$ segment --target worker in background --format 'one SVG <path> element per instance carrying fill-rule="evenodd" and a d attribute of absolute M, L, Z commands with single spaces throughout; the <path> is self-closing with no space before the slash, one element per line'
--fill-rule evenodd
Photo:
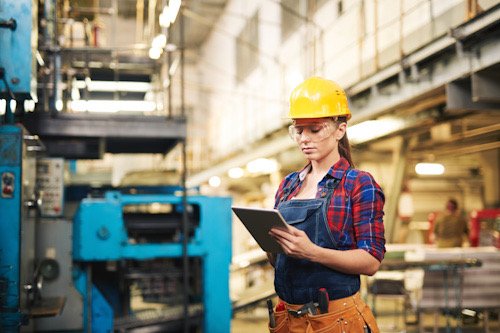
<path fill-rule="evenodd" d="M 446 202 L 446 209 L 444 213 L 438 215 L 434 227 L 434 238 L 438 248 L 457 247 L 461 247 L 465 239 L 467 239 L 469 230 L 468 229 L 467 221 L 458 208 L 458 201 L 452 198 Z"/>
<path fill-rule="evenodd" d="M 290 226 L 289 231 L 273 228 L 270 232 L 284 250 L 283 254 L 268 254 L 268 258 L 275 269 L 275 288 L 279 299 L 271 323 L 270 332 L 322 332 L 328 327 L 329 331 L 356 332 L 379 332 L 374 316 L 360 296 L 360 274 L 373 275 L 378 269 L 385 253 L 385 244 L 383 220 L 384 193 L 369 173 L 355 169 L 351 157 L 349 142 L 346 133 L 347 121 L 351 116 L 345 92 L 337 83 L 313 76 L 297 86 L 291 94 L 289 116 L 294 122 L 289 128 L 290 137 L 295 141 L 308 162 L 302 170 L 289 174 L 281 183 L 276 194 L 275 206 Z"/>

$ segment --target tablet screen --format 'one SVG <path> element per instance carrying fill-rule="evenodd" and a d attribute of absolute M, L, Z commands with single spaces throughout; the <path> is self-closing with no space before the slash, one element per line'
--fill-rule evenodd
<path fill-rule="evenodd" d="M 278 253 L 283 253 L 281 246 L 277 243 L 275 239 L 268 234 L 271 228 L 275 227 L 287 229 L 288 225 L 280 214 L 278 210 L 274 209 L 251 208 L 247 207 L 237 207 L 233 206 L 232 209 L 240 220 L 251 234 L 263 250 L 267 252 Z"/>

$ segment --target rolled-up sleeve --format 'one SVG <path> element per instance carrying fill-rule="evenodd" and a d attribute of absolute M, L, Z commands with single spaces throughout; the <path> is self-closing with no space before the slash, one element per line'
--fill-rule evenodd
<path fill-rule="evenodd" d="M 352 194 L 352 207 L 354 232 L 357 248 L 365 250 L 381 262 L 384 257 L 385 251 L 385 245 L 384 226 L 383 222 L 385 197 L 382 190 L 372 177 L 368 172 L 360 172 L 355 182 Z"/>

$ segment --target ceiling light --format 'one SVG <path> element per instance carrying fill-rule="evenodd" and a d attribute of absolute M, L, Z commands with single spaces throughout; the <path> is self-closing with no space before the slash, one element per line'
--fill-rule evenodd
<path fill-rule="evenodd" d="M 415 172 L 419 175 L 441 175 L 445 172 L 445 168 L 442 164 L 438 163 L 417 163 L 415 167 Z"/>
<path fill-rule="evenodd" d="M 236 167 L 228 170 L 228 176 L 231 178 L 236 179 L 240 178 L 244 175 L 244 171 L 242 168 Z"/>
<path fill-rule="evenodd" d="M 171 24 L 172 23 L 174 23 L 178 14 L 181 4 L 181 0 L 169 0 L 168 6 L 169 10 L 168 10 Z"/>
<path fill-rule="evenodd" d="M 160 35 L 155 36 L 152 41 L 152 48 L 155 48 L 162 49 L 166 46 L 167 40 L 166 35 L 162 34 L 158 34 Z"/>
<path fill-rule="evenodd" d="M 55 106 L 56 110 L 60 112 L 61 110 L 62 112 L 63 106 L 63 101 L 61 99 L 57 99 L 55 102 Z"/>
<path fill-rule="evenodd" d="M 175 57 L 169 69 L 169 75 L 172 76 L 174 75 L 179 65 L 180 59 L 180 55 L 176 56 L 178 57 Z"/>
<path fill-rule="evenodd" d="M 213 177 L 210 177 L 208 182 L 211 187 L 219 187 L 221 185 L 221 181 L 220 177 L 216 176 L 211 176 Z"/>
<path fill-rule="evenodd" d="M 162 50 L 158 48 L 153 48 L 153 47 L 149 49 L 149 57 L 152 59 L 156 60 L 160 58 L 162 51 Z"/>
<path fill-rule="evenodd" d="M 181 0 L 170 0 L 167 6 L 165 6 L 159 16 L 159 23 L 161 27 L 167 28 L 171 25 L 170 24 L 175 22 L 177 16 L 181 5 Z"/>
<path fill-rule="evenodd" d="M 78 112 L 115 112 L 123 111 L 128 112 L 150 112 L 156 110 L 156 103 L 151 101 L 137 100 L 78 100 L 70 102 L 70 106 L 73 111 Z"/>
<path fill-rule="evenodd" d="M 104 91 L 102 92 L 110 91 L 133 92 L 147 92 L 152 90 L 151 83 L 147 82 L 129 81 L 98 81 L 92 80 L 88 85 L 83 81 L 75 81 L 74 86 L 79 89 L 83 89 L 87 86 L 88 91 Z M 75 100 L 80 98 L 73 98 L 73 94 L 71 99 Z"/>
<path fill-rule="evenodd" d="M 250 162 L 246 165 L 247 170 L 251 173 L 272 173 L 276 171 L 277 171 L 278 167 L 276 160 L 263 158 L 259 158 Z"/>
<path fill-rule="evenodd" d="M 168 28 L 170 25 L 170 19 L 168 13 L 168 7 L 166 6 L 160 14 L 159 17 L 159 22 L 160 26 L 164 28 Z"/>
<path fill-rule="evenodd" d="M 29 112 L 34 111 L 36 102 L 34 100 L 28 99 L 24 101 L 24 105 L 25 111 Z M 0 108 L 1 110 L 1 106 Z"/>
<path fill-rule="evenodd" d="M 352 126 L 348 126 L 347 131 L 348 136 L 350 142 L 354 144 L 361 143 L 381 137 L 394 132 L 404 127 L 404 120 L 393 118 L 384 118 L 386 119 L 370 120 L 366 121 L 356 124 Z"/>

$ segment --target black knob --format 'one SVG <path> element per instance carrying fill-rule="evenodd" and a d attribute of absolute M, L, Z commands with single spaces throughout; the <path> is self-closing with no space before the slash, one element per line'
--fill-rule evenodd
<path fill-rule="evenodd" d="M 12 30 L 12 31 L 16 30 L 17 26 L 17 23 L 15 19 L 11 18 L 10 19 L 6 21 L 4 20 L 0 20 L 0 28 L 7 28 Z"/>

